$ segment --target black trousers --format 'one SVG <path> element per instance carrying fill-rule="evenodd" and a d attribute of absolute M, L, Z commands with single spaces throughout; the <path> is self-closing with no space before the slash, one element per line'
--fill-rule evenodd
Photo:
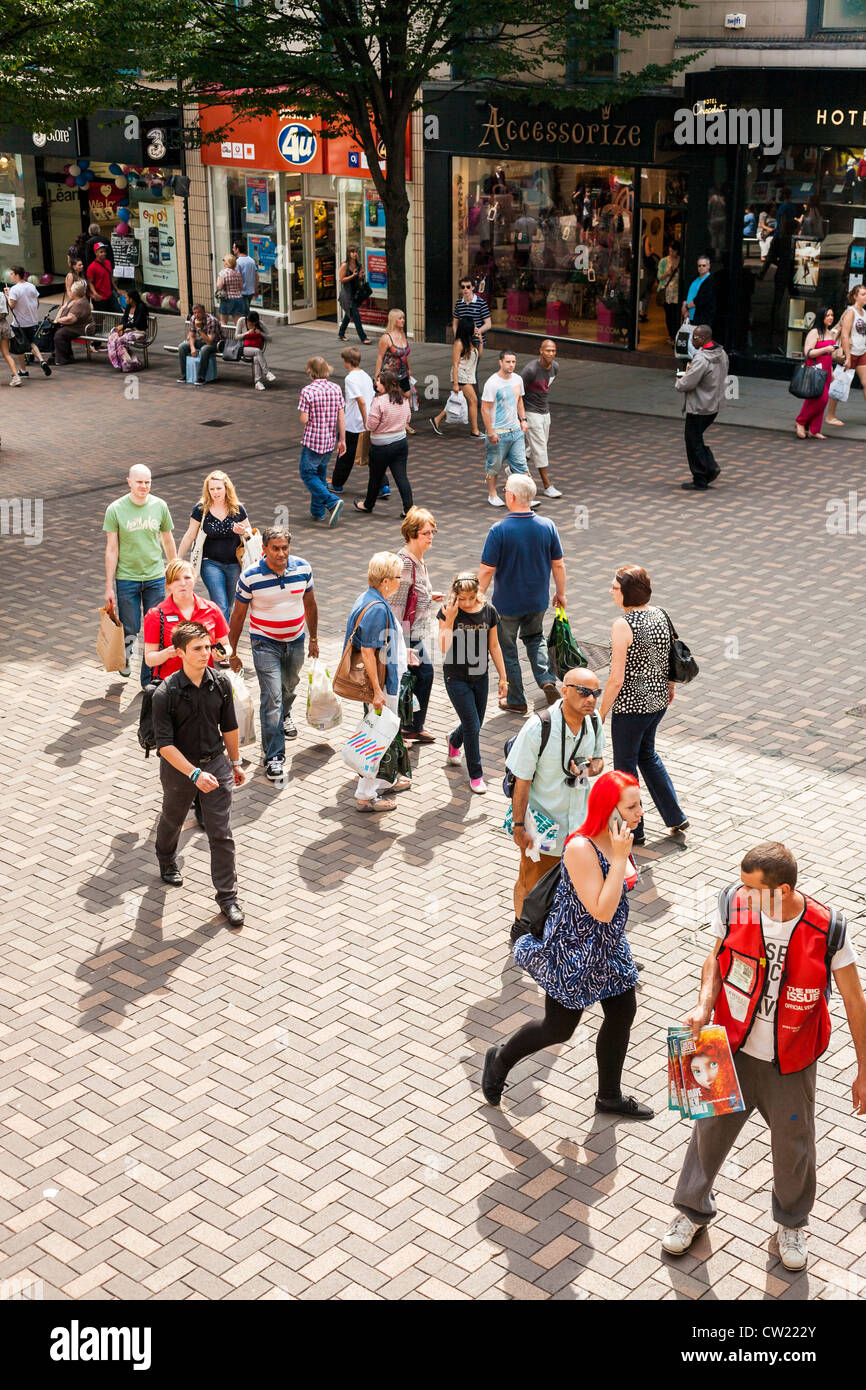
<path fill-rule="evenodd" d="M 335 488 L 342 488 L 351 474 L 356 455 L 358 442 L 360 434 L 347 430 L 345 435 L 346 449 L 344 454 L 336 460 L 332 472 L 331 485 Z"/>
<path fill-rule="evenodd" d="M 598 1074 L 598 1097 L 608 1100 L 620 1099 L 621 1094 L 621 1076 L 630 1036 L 630 1030 L 636 1011 L 636 995 L 633 987 L 624 993 L 601 1001 L 604 1019 L 597 1036 L 596 1055 Z M 498 1062 L 509 1071 L 520 1059 L 535 1052 L 570 1039 L 580 1021 L 583 1011 L 567 1009 L 546 994 L 544 1020 L 525 1024 L 513 1034 L 500 1049 Z"/>
<path fill-rule="evenodd" d="M 388 470 L 390 470 L 400 494 L 404 512 L 408 512 L 413 504 L 413 496 L 407 473 L 408 453 L 408 440 L 404 438 L 385 445 L 376 445 L 371 440 L 368 487 L 364 505 L 368 511 L 372 511 Z"/>
<path fill-rule="evenodd" d="M 704 433 L 714 422 L 717 412 L 710 414 L 685 414 L 685 444 L 688 462 L 695 484 L 699 487 L 706 487 L 711 476 L 717 474 L 720 470 L 712 452 L 704 440 Z"/>
<path fill-rule="evenodd" d="M 681 310 L 679 302 L 669 303 L 664 303 L 664 310 L 667 332 L 670 338 L 675 339 L 681 323 Z"/>
<path fill-rule="evenodd" d="M 209 843 L 211 858 L 211 874 L 217 900 L 221 907 L 237 900 L 238 889 L 235 866 L 235 849 L 230 820 L 234 783 L 231 766 L 226 754 L 222 753 L 207 763 L 203 769 L 218 779 L 219 787 L 209 792 L 199 794 L 205 830 Z M 161 758 L 160 775 L 163 791 L 163 803 L 156 834 L 156 854 L 161 869 L 175 864 L 178 844 L 185 818 L 197 794 L 195 785 L 185 776 Z"/>

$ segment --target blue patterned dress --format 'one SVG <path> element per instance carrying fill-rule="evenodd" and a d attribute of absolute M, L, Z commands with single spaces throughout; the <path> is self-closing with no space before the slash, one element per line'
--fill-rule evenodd
<path fill-rule="evenodd" d="M 568 1010 L 581 1010 L 600 1000 L 622 994 L 637 984 L 639 978 L 625 934 L 629 911 L 625 884 L 616 911 L 610 923 L 598 921 L 585 909 L 577 894 L 564 867 L 551 910 L 545 923 L 542 940 L 529 934 L 519 937 L 513 951 L 515 962 L 527 972 L 546 993 Z M 607 876 L 611 864 L 592 841 L 603 875 Z"/>

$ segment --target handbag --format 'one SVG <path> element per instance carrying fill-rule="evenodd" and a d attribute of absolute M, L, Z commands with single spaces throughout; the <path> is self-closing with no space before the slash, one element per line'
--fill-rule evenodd
<path fill-rule="evenodd" d="M 410 631 L 416 615 L 418 598 L 416 577 L 417 573 L 414 560 L 409 557 L 412 565 L 413 574 L 412 581 L 407 597 L 403 617 L 404 628 L 408 626 Z"/>
<path fill-rule="evenodd" d="M 360 306 L 373 297 L 373 290 L 367 281 L 362 279 L 359 282 L 354 293 L 354 302 L 356 306 Z"/>
<path fill-rule="evenodd" d="M 238 361 L 243 359 L 244 346 L 243 340 L 236 337 L 230 340 L 225 340 L 223 344 L 222 355 L 223 359 L 227 361 Z"/>
<path fill-rule="evenodd" d="M 670 681 L 676 683 L 688 683 L 698 675 L 699 668 L 688 647 L 679 637 L 667 612 L 661 608 L 668 624 L 671 640 L 668 675 Z"/>
<path fill-rule="evenodd" d="M 346 699 L 372 704 L 373 698 L 373 687 L 366 670 L 360 649 L 355 648 L 352 640 L 364 616 L 375 603 L 370 603 L 359 613 L 355 626 L 346 643 L 332 682 L 332 688 L 337 695 Z M 380 688 L 385 680 L 385 666 L 377 652 L 377 674 Z"/>
<path fill-rule="evenodd" d="M 789 385 L 789 393 L 798 398 L 807 400 L 819 398 L 823 393 L 826 382 L 826 375 L 822 368 L 806 362 L 801 362 L 795 370 Z"/>
<path fill-rule="evenodd" d="M 195 581 L 200 578 L 201 567 L 206 539 L 204 528 L 204 512 L 198 534 L 192 548 L 189 559 L 194 571 Z"/>
<path fill-rule="evenodd" d="M 855 374 L 854 369 L 846 369 L 841 365 L 837 365 L 834 369 L 829 389 L 829 397 L 840 402 L 846 402 L 849 396 L 851 383 Z"/>

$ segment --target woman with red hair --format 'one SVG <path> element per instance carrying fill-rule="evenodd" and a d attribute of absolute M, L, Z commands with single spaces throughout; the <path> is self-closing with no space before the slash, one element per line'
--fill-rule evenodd
<path fill-rule="evenodd" d="M 488 1049 L 481 1088 L 487 1102 L 498 1106 L 508 1073 L 519 1059 L 571 1038 L 585 1008 L 600 1001 L 605 1016 L 597 1036 L 598 1087 L 595 1110 L 649 1120 L 653 1110 L 621 1092 L 621 1077 L 636 1007 L 635 987 L 639 978 L 625 935 L 629 909 L 626 893 L 638 879 L 631 857 L 632 833 L 642 817 L 638 780 L 629 773 L 615 771 L 600 775 L 590 791 L 584 823 L 565 842 L 561 877 L 541 940 L 526 934 L 515 942 L 514 958 L 546 992 L 544 1020 L 525 1024 L 502 1045 Z"/>

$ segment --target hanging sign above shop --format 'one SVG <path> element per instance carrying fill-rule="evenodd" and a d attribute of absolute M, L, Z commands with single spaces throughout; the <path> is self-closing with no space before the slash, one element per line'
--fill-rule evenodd
<path fill-rule="evenodd" d="M 224 167 L 247 167 L 272 172 L 299 172 L 359 178 L 369 177 L 369 163 L 356 138 L 342 135 L 328 135 L 319 117 L 285 111 L 258 117 L 234 118 L 231 107 L 200 107 L 200 127 L 204 135 L 220 130 L 229 130 L 229 137 L 219 142 L 205 141 L 201 147 L 201 160 L 206 165 Z M 406 137 L 406 177 L 411 180 L 411 147 L 410 128 L 407 122 Z M 386 150 L 381 140 L 377 148 L 380 168 L 386 171 Z"/>
<path fill-rule="evenodd" d="M 482 99 L 469 92 L 454 92 L 435 106 L 436 120 L 425 121 L 425 146 L 431 150 L 478 157 L 576 161 L 587 157 L 616 165 L 652 161 L 657 123 L 667 115 L 670 102 L 662 98 L 637 98 L 630 102 L 593 108 L 557 108 L 528 102 L 519 106 L 511 102 Z"/>

